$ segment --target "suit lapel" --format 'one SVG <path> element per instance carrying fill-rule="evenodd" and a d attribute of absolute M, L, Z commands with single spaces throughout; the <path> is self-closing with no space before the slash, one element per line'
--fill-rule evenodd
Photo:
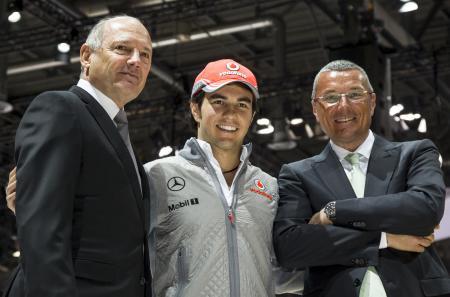
<path fill-rule="evenodd" d="M 395 169 L 398 163 L 400 152 L 399 148 L 379 136 L 375 135 L 375 140 L 370 157 L 366 176 L 365 195 L 366 197 L 383 195 L 387 193 L 388 187 Z"/>
<path fill-rule="evenodd" d="M 336 155 L 331 148 L 329 143 L 318 157 L 317 162 L 312 166 L 321 180 L 323 184 L 335 198 L 330 200 L 336 200 L 349 198 L 356 197 L 356 196 L 347 177 L 343 168 Z"/>
<path fill-rule="evenodd" d="M 108 114 L 96 100 L 88 93 L 82 89 L 76 86 L 74 86 L 69 90 L 75 94 L 86 103 L 87 108 L 102 130 L 110 142 L 121 162 L 131 185 L 140 214 L 143 221 L 143 210 L 142 194 L 134 165 L 130 154 L 117 129 Z M 146 183 L 147 177 L 142 178 L 142 183 Z M 140 163 L 138 167 L 143 167 Z"/>

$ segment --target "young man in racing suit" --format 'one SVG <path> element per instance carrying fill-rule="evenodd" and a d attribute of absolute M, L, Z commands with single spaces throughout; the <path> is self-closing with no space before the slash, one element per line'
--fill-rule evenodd
<path fill-rule="evenodd" d="M 255 113 L 256 103 L 259 96 L 256 78 L 250 70 L 235 61 L 227 59 L 209 63 L 196 78 L 191 95 L 190 109 L 197 126 L 197 138 L 190 138 L 177 156 L 156 160 L 145 165 L 150 184 L 152 218 L 150 235 L 151 265 L 156 296 L 172 296 L 195 297 L 201 296 L 230 297 L 254 297 L 275 296 L 275 277 L 272 271 L 272 225 L 277 208 L 278 192 L 276 179 L 249 163 L 251 144 L 242 145 Z"/>

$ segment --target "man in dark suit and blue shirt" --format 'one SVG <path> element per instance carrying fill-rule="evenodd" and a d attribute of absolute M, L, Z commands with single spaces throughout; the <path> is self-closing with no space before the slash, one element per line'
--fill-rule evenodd
<path fill-rule="evenodd" d="M 46 92 L 36 97 L 30 105 L 18 128 L 16 137 L 17 187 L 16 210 L 18 234 L 21 253 L 21 263 L 6 291 L 5 296 L 60 297 L 106 297 L 144 296 L 150 292 L 150 275 L 147 254 L 147 244 L 149 192 L 143 168 L 133 151 L 129 138 L 124 105 L 137 97 L 144 87 L 151 65 L 152 48 L 150 36 L 144 25 L 137 19 L 126 16 L 102 19 L 91 31 L 80 51 L 82 72 L 78 85 L 67 91 L 56 91 Z"/>
<path fill-rule="evenodd" d="M 304 296 L 349 297 L 405 297 L 450 296 L 450 280 L 448 274 L 431 243 L 434 239 L 433 231 L 438 225 L 443 214 L 445 194 L 445 188 L 438 158 L 439 154 L 432 141 L 426 140 L 398 143 L 388 141 L 370 131 L 371 119 L 375 109 L 376 97 L 364 70 L 352 62 L 340 60 L 331 62 L 321 69 L 315 78 L 312 96 L 313 112 L 325 133 L 329 136 L 330 142 L 319 155 L 283 166 L 279 176 L 280 201 L 273 232 L 275 249 L 280 265 L 292 269 L 306 268 Z"/>

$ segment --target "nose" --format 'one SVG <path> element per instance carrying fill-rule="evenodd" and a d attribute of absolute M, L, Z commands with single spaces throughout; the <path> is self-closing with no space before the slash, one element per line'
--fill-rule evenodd
<path fill-rule="evenodd" d="M 344 93 L 339 94 L 341 95 L 340 99 L 336 105 L 345 106 L 345 105 L 349 105 L 349 101 L 348 100 L 347 95 L 348 94 Z"/>
<path fill-rule="evenodd" d="M 233 116 L 238 112 L 238 107 L 235 106 L 235 105 L 228 102 L 224 105 L 223 113 L 224 115 Z"/>
<path fill-rule="evenodd" d="M 140 66 L 141 60 L 141 58 L 140 53 L 138 49 L 133 49 L 131 53 L 130 54 L 129 58 L 127 62 L 130 65 Z"/>

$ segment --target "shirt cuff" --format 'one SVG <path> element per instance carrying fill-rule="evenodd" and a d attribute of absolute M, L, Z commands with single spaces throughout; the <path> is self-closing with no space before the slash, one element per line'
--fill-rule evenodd
<path fill-rule="evenodd" d="M 379 247 L 379 249 L 384 249 L 388 247 L 387 241 L 386 234 L 385 232 L 381 232 L 381 237 Z"/>

